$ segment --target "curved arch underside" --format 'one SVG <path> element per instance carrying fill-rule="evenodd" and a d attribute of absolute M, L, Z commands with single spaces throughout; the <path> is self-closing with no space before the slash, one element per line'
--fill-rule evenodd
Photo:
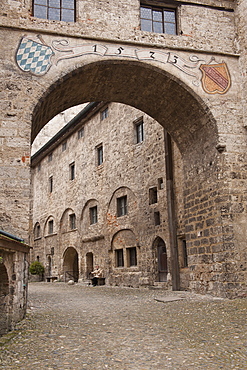
<path fill-rule="evenodd" d="M 205 136 L 211 143 L 217 141 L 217 127 L 210 111 L 203 101 L 187 86 L 175 77 L 160 69 L 141 62 L 108 60 L 92 63 L 76 69 L 63 77 L 54 84 L 46 91 L 34 110 L 32 130 L 32 142 L 44 125 L 58 113 L 70 107 L 89 101 L 112 101 L 130 105 L 148 114 L 164 126 L 177 143 L 182 154 L 188 150 L 188 144 L 205 147 Z"/>

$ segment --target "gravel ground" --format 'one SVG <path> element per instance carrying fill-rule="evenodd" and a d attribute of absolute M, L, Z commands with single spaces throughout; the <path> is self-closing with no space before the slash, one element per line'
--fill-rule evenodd
<path fill-rule="evenodd" d="M 247 299 L 225 300 L 184 292 L 168 292 L 160 289 L 152 290 L 101 286 L 97 287 L 77 285 L 72 286 L 62 283 L 30 283 L 29 288 L 29 307 L 26 319 L 19 323 L 15 330 L 0 338 L 0 368 L 5 370 L 14 369 L 32 370 L 36 369 L 87 370 L 105 369 L 120 370 L 148 370 L 177 369 L 181 370 L 202 369 L 214 370 L 221 369 L 247 369 Z"/>

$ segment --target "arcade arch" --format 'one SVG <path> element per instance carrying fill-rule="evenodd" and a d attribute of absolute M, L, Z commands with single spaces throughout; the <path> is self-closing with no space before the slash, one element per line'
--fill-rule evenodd
<path fill-rule="evenodd" d="M 63 255 L 63 270 L 64 278 L 65 282 L 70 280 L 72 279 L 76 282 L 78 281 L 79 273 L 78 254 L 77 250 L 73 247 L 68 247 L 65 251 Z"/>

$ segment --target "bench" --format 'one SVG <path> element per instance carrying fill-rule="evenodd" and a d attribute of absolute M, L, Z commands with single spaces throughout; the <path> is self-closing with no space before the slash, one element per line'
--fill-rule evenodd
<path fill-rule="evenodd" d="M 50 277 L 46 277 L 47 282 L 53 282 L 59 278 L 55 276 L 48 276 Z"/>

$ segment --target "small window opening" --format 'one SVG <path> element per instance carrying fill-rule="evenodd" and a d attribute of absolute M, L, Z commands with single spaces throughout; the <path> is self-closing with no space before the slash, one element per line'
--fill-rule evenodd
<path fill-rule="evenodd" d="M 48 162 L 51 162 L 53 158 L 53 153 L 50 153 L 48 156 Z"/>
<path fill-rule="evenodd" d="M 155 226 L 161 225 L 160 224 L 160 212 L 159 211 L 155 211 L 154 214 L 154 220 Z"/>
<path fill-rule="evenodd" d="M 102 164 L 103 164 L 103 145 L 99 145 L 101 146 L 97 147 L 97 164 L 98 166 Z"/>
<path fill-rule="evenodd" d="M 84 135 L 84 127 L 82 127 L 78 132 L 78 139 L 82 138 Z"/>
<path fill-rule="evenodd" d="M 50 220 L 48 223 L 48 234 L 53 234 L 53 220 Z"/>
<path fill-rule="evenodd" d="M 160 190 L 164 188 L 163 178 L 159 178 L 158 181 L 158 189 Z"/>
<path fill-rule="evenodd" d="M 69 167 L 70 167 L 70 180 L 74 180 L 75 178 L 75 163 L 73 163 L 75 162 L 71 163 Z"/>
<path fill-rule="evenodd" d="M 116 261 L 116 267 L 124 267 L 124 256 L 123 249 L 117 249 L 116 251 L 115 249 Z"/>
<path fill-rule="evenodd" d="M 53 191 L 53 176 L 50 176 L 49 179 L 49 192 L 52 193 Z"/>
<path fill-rule="evenodd" d="M 136 134 L 136 143 L 141 143 L 144 139 L 144 129 L 143 120 L 139 121 L 139 122 L 135 124 Z"/>
<path fill-rule="evenodd" d="M 92 207 L 88 210 L 90 210 L 90 224 L 96 224 L 98 221 L 98 217 L 97 206 L 93 206 L 95 207 Z"/>
<path fill-rule="evenodd" d="M 102 112 L 101 110 L 101 121 L 105 119 L 109 116 L 109 110 L 107 106 Z"/>
<path fill-rule="evenodd" d="M 127 207 L 127 195 L 117 198 L 117 216 L 120 217 L 126 215 L 127 215 L 128 210 Z"/>
<path fill-rule="evenodd" d="M 149 204 L 154 204 L 158 202 L 158 196 L 157 187 L 152 187 L 154 188 L 150 188 L 149 191 Z"/>
<path fill-rule="evenodd" d="M 132 248 L 127 248 L 128 261 L 128 265 L 129 267 L 133 266 L 136 266 L 137 264 L 137 258 L 136 247 L 130 247 Z"/>
<path fill-rule="evenodd" d="M 69 216 L 70 228 L 71 230 L 76 229 L 76 218 L 75 214 L 70 214 Z"/>
<path fill-rule="evenodd" d="M 63 143 L 62 144 L 62 152 L 66 150 L 67 148 L 67 141 Z"/>

